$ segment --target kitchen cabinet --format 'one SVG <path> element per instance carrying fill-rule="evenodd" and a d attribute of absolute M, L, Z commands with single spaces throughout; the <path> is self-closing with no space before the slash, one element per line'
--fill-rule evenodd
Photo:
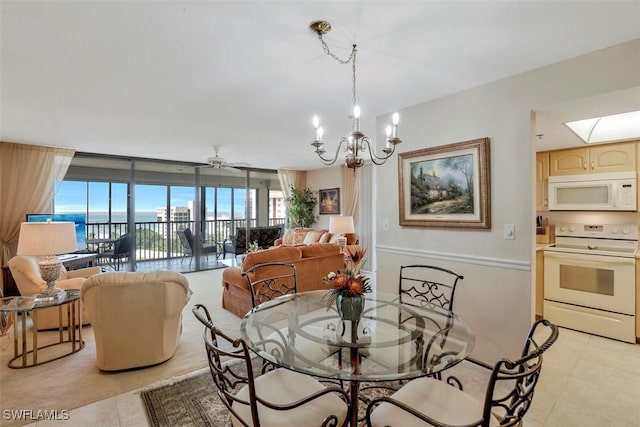
<path fill-rule="evenodd" d="M 536 181 L 535 186 L 536 190 L 536 211 L 548 211 L 548 189 L 549 167 L 549 152 L 540 152 L 536 154 Z"/>
<path fill-rule="evenodd" d="M 553 151 L 549 153 L 550 157 L 549 172 L 550 176 L 570 175 L 596 173 L 631 171 L 636 171 L 636 142 L 631 143 L 607 144 L 597 146 L 576 148 Z"/>
<path fill-rule="evenodd" d="M 543 318 L 543 310 L 544 288 L 544 250 L 536 250 L 536 279 L 535 302 L 535 311 L 536 319 Z"/>

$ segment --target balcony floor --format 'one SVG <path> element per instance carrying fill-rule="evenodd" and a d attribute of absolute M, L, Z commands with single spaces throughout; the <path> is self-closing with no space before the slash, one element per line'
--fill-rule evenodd
<path fill-rule="evenodd" d="M 146 272 L 160 270 L 169 270 L 184 273 L 197 272 L 195 259 L 190 257 L 183 258 L 178 258 L 155 260 L 149 260 L 137 261 L 136 266 L 136 271 Z M 225 268 L 231 265 L 236 265 L 240 262 L 240 258 L 235 259 L 230 254 L 223 261 L 222 257 L 217 259 L 213 256 L 207 257 L 201 257 L 200 267 L 200 271 Z M 131 266 L 127 261 L 120 266 L 119 271 L 131 271 Z M 100 264 L 104 271 L 115 271 L 114 266 L 109 264 Z"/>

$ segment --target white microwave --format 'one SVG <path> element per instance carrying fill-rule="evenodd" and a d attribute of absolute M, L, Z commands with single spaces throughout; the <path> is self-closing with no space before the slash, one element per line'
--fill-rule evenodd
<path fill-rule="evenodd" d="M 604 174 L 593 174 L 558 176 L 549 176 L 549 210 L 588 211 L 637 211 L 637 181 L 635 172 L 613 172 Z"/>

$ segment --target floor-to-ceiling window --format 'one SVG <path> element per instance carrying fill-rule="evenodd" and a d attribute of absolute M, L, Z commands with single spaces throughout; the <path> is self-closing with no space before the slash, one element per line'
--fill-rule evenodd
<path fill-rule="evenodd" d="M 189 227 L 195 236 L 204 243 L 221 245 L 240 227 L 284 223 L 284 203 L 275 171 L 258 170 L 220 169 L 192 164 L 144 159 L 132 159 L 80 153 L 75 156 L 70 168 L 56 195 L 54 208 L 56 213 L 84 212 L 87 217 L 87 239 L 110 240 L 125 234 L 133 227 L 132 242 L 135 252 L 125 265 L 126 270 L 165 268 L 181 271 L 190 271 L 221 266 L 221 260 L 200 256 L 189 256 L 176 232 Z M 98 250 L 94 246 L 88 250 Z"/>

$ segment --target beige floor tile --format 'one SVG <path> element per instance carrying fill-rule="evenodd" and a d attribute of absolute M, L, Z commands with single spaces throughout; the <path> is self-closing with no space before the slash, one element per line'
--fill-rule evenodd
<path fill-rule="evenodd" d="M 640 374 L 635 374 L 625 371 L 622 366 L 617 366 L 613 367 L 593 362 L 589 360 L 577 360 L 576 367 L 572 373 L 572 377 L 580 379 L 602 388 L 610 389 L 613 391 L 622 391 L 627 394 L 637 397 L 640 401 Z"/>
<path fill-rule="evenodd" d="M 37 427 L 61 426 L 70 427 L 85 427 L 89 426 L 112 427 L 119 427 L 120 425 L 117 416 L 115 398 L 110 398 L 76 409 L 69 412 L 69 419 L 66 421 L 38 421 Z"/>
<path fill-rule="evenodd" d="M 597 337 L 599 340 L 587 345 L 584 353 L 581 358 L 591 361 L 603 366 L 613 367 L 636 375 L 640 375 L 640 346 L 623 343 L 609 339 L 611 346 L 607 347 L 603 345 L 602 338 Z"/>
<path fill-rule="evenodd" d="M 557 401 L 549 416 L 543 425 L 546 427 L 637 427 L 637 424 L 629 424 L 596 411 L 587 406 L 562 399 Z"/>
<path fill-rule="evenodd" d="M 637 397 L 625 393 L 619 389 L 603 384 L 595 384 L 572 376 L 569 380 L 560 397 L 560 399 L 566 400 L 583 406 L 583 407 L 623 421 L 632 425 L 638 425 L 638 405 L 639 401 Z"/>
<path fill-rule="evenodd" d="M 138 391 L 134 391 L 117 396 L 115 399 L 117 411 L 120 426 L 133 427 L 144 427 L 148 425 L 148 421 L 146 416 L 143 402 Z"/>

